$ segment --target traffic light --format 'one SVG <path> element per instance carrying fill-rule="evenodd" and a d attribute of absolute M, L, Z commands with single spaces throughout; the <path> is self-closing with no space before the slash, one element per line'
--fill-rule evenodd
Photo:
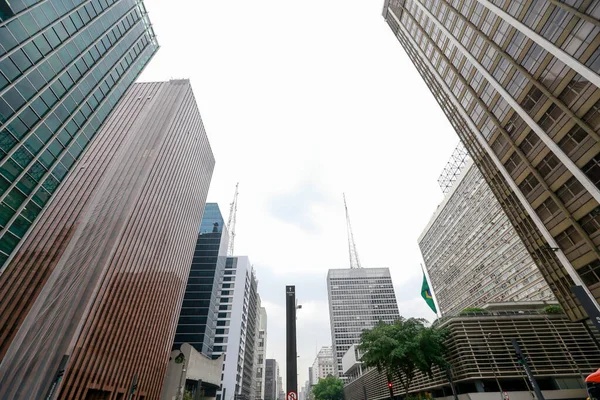
<path fill-rule="evenodd" d="M 390 390 L 393 386 L 392 382 L 390 381 L 389 380 L 387 384 L 388 388 L 390 388 Z"/>

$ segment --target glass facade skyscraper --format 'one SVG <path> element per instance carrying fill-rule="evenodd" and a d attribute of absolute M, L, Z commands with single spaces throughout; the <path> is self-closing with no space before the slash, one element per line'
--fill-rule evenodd
<path fill-rule="evenodd" d="M 217 293 L 220 279 L 225 267 L 229 238 L 222 215 L 217 203 L 207 203 L 203 215 L 190 271 L 173 346 L 173 349 L 178 349 L 184 343 L 189 343 L 198 351 L 208 356 L 212 356 L 216 328 L 218 305 Z"/>
<path fill-rule="evenodd" d="M 586 319 L 587 314 L 573 290 L 577 291 L 587 305 L 589 313 L 598 314 L 600 295 L 600 76 L 600 0 L 549 1 L 543 0 L 514 1 L 498 0 L 385 0 L 383 16 L 434 95 L 546 280 L 567 313 L 574 320 Z"/>
<path fill-rule="evenodd" d="M 94 137 L 106 118 L 158 48 L 142 0 L 0 0 L 0 271 L 5 267 L 6 262 Z"/>

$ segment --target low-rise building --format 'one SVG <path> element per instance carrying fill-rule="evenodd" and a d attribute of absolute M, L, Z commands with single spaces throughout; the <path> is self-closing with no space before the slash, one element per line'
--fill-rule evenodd
<path fill-rule="evenodd" d="M 215 399 L 221 382 L 221 372 L 223 364 L 223 356 L 213 359 L 199 352 L 191 345 L 184 343 L 179 346 L 181 348 L 172 351 L 163 386 L 161 396 L 161 400 L 172 400 L 181 399 L 186 394 L 190 396 L 195 400 L 211 400 Z"/>
<path fill-rule="evenodd" d="M 509 304 L 488 304 L 486 311 L 443 318 L 438 325 L 449 330 L 447 361 L 451 366 L 449 371 L 459 398 L 474 400 L 495 400 L 501 395 L 504 399 L 517 400 L 531 400 L 531 389 L 523 368 L 518 359 L 511 340 L 516 339 L 527 359 L 532 372 L 546 399 L 583 399 L 587 398 L 583 377 L 596 370 L 600 364 L 600 335 L 587 324 L 570 321 L 563 313 L 555 314 L 544 312 L 545 303 L 540 302 L 537 309 L 531 309 L 536 305 L 529 303 L 528 310 Z M 359 377 L 344 387 L 345 400 L 382 400 L 390 397 L 386 376 L 375 369 L 368 369 Z M 435 370 L 432 377 L 417 373 L 408 392 L 414 394 L 428 392 L 435 398 L 454 399 L 452 389 L 446 371 Z M 400 382 L 395 376 L 392 383 L 396 395 L 403 395 Z"/>

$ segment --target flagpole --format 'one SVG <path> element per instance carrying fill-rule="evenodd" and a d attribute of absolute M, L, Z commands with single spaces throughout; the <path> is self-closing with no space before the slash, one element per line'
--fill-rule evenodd
<path fill-rule="evenodd" d="M 433 284 L 428 288 L 431 292 L 434 303 L 436 306 L 436 310 L 435 315 L 436 313 L 436 318 L 440 318 L 442 317 L 441 310 L 437 301 L 437 298 L 434 292 L 433 288 Z M 427 273 L 424 268 L 422 263 L 420 263 L 420 266 L 424 276 L 425 276 L 428 282 L 432 282 L 431 281 Z M 439 309 L 439 315 L 438 313 L 437 309 L 438 311 Z"/>

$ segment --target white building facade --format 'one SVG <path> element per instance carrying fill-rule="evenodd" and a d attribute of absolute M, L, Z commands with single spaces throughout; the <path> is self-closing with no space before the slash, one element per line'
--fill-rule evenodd
<path fill-rule="evenodd" d="M 554 296 L 493 193 L 480 172 L 469 158 L 459 175 L 418 240 L 434 294 L 443 315 L 453 315 L 469 307 L 482 307 L 489 303 L 555 300 Z"/>
<path fill-rule="evenodd" d="M 360 336 L 363 330 L 372 328 L 380 321 L 391 323 L 399 318 L 399 313 L 389 268 L 355 268 L 353 269 L 332 269 L 328 271 L 327 281 L 330 322 L 332 341 L 332 351 L 334 375 L 345 380 L 343 373 L 342 357 L 352 345 L 360 343 Z"/>
<path fill-rule="evenodd" d="M 222 387 L 217 396 L 217 400 L 251 399 L 254 393 L 253 388 L 254 345 L 256 340 L 258 307 L 257 279 L 247 256 L 227 257 L 224 273 L 219 286 L 219 308 L 215 341 L 213 349 L 213 357 L 225 354 L 222 378 Z"/>
<path fill-rule="evenodd" d="M 333 356 L 332 348 L 329 346 L 323 346 L 318 353 L 313 363 L 311 371 L 313 375 L 312 380 L 313 384 L 317 384 L 320 379 L 324 379 L 329 375 L 335 376 L 335 372 Z"/>
<path fill-rule="evenodd" d="M 256 350 L 254 374 L 255 381 L 254 388 L 254 400 L 265 400 L 265 384 L 266 362 L 266 355 L 267 347 L 266 349 L 267 337 L 267 315 L 265 307 L 260 307 L 258 316 L 259 318 L 258 325 L 258 331 L 256 343 Z"/>

